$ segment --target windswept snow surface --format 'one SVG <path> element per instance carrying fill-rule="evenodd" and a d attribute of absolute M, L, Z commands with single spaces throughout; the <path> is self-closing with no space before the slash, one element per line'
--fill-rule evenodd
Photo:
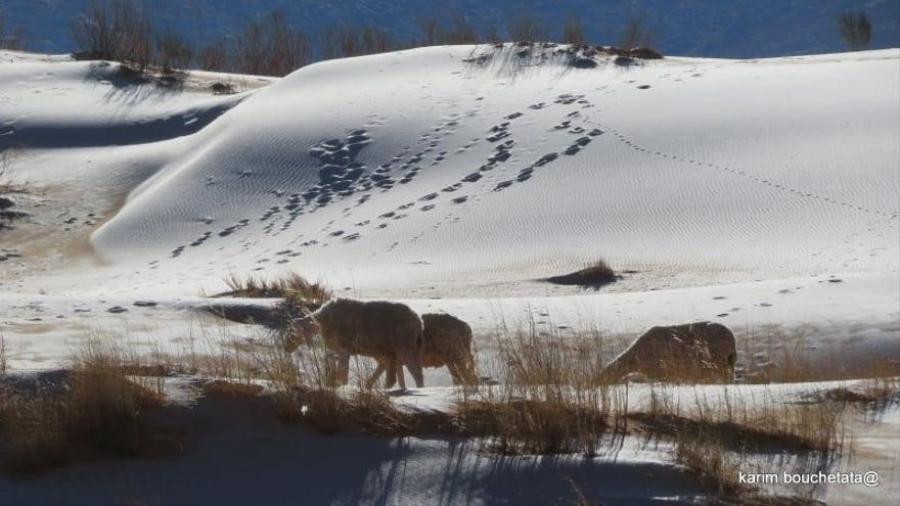
<path fill-rule="evenodd" d="M 669 58 L 623 66 L 601 57 L 596 68 L 575 69 L 551 48 L 527 52 L 508 45 L 503 48 L 462 46 L 428 48 L 314 64 L 266 87 L 218 97 L 199 85 L 177 90 L 126 81 L 111 65 L 7 53 L 0 66 L 0 146 L 13 153 L 14 177 L 46 192 L 33 209 L 36 226 L 6 234 L 3 241 L 22 255 L 0 263 L 9 280 L 0 286 L 13 341 L 29 319 L 29 307 L 69 300 L 106 307 L 149 297 L 175 302 L 223 290 L 225 275 L 275 277 L 291 271 L 328 282 L 340 294 L 411 299 L 414 306 L 460 313 L 488 329 L 487 312 L 496 307 L 511 327 L 528 322 L 530 307 L 551 309 L 557 321 L 616 332 L 638 332 L 653 324 L 712 318 L 746 328 L 758 325 L 827 327 L 840 338 L 877 342 L 896 353 L 900 331 L 900 219 L 900 144 L 900 50 L 748 61 Z M 569 272 L 601 256 L 619 271 L 636 271 L 598 294 L 543 283 L 537 279 Z M 236 76 L 240 89 L 257 88 L 257 78 Z"/>
<path fill-rule="evenodd" d="M 449 284 L 442 292 L 469 293 L 480 284 L 512 282 L 563 273 L 601 255 L 620 269 L 639 270 L 635 285 L 650 288 L 852 272 L 898 271 L 898 63 L 896 51 L 868 53 L 867 57 L 839 56 L 756 62 L 668 60 L 629 70 L 608 63 L 595 70 L 575 71 L 550 63 L 537 68 L 465 65 L 471 47 L 427 49 L 319 64 L 299 71 L 245 101 L 192 139 L 191 153 L 168 164 L 156 177 L 137 188 L 121 211 L 92 236 L 103 259 L 169 263 L 195 285 L 206 287 L 226 270 L 252 265 L 272 274 L 294 269 L 367 294 Z M 201 248 L 189 244 L 208 236 Z"/>
<path fill-rule="evenodd" d="M 529 328 L 576 339 L 584 329 L 633 336 L 653 325 L 715 319 L 736 330 L 742 363 L 765 356 L 769 336 L 802 334 L 811 357 L 841 358 L 840 376 L 869 359 L 900 356 L 900 49 L 749 61 L 676 58 L 621 65 L 601 56 L 595 68 L 574 68 L 554 49 L 507 46 L 426 48 L 315 64 L 280 80 L 196 73 L 179 89 L 128 80 L 114 64 L 74 62 L 67 58 L 0 52 L 0 148 L 13 183 L 30 189 L 10 196 L 25 216 L 0 233 L 0 328 L 11 370 L 59 368 L 86 337 L 119 338 L 136 350 L 169 351 L 234 339 L 264 339 L 264 329 L 224 322 L 195 309 L 210 303 L 203 295 L 223 291 L 228 274 L 274 278 L 292 271 L 327 282 L 341 296 L 402 299 L 418 310 L 450 311 L 473 323 L 482 366 L 492 357 L 490 334 L 497 328 Z M 414 478 L 435 487 L 446 474 L 455 443 L 413 440 L 401 451 L 375 440 L 378 472 L 359 476 L 360 489 L 348 497 L 322 490 L 322 500 L 401 502 L 435 496 L 433 488 L 395 486 L 397 469 L 417 468 Z M 594 476 L 616 470 L 631 480 L 645 471 L 662 472 L 674 485 L 642 495 L 629 487 L 618 500 L 647 502 L 692 493 L 692 484 L 679 482 L 662 451 L 641 468 L 565 459 L 537 460 L 538 470 Z M 483 459 L 471 453 L 460 459 L 465 497 L 487 502 L 511 497 L 527 463 Z M 602 256 L 625 276 L 597 292 L 547 284 L 539 279 L 572 271 Z M 865 458 L 896 474 L 896 447 L 874 451 L 898 417 L 892 410 L 889 421 L 864 432 Z M 831 488 L 825 493 L 856 502 L 894 504 L 896 486 L 885 492 Z M 20 502 L 50 502 L 61 489 L 28 488 Z M 210 84 L 231 83 L 239 93 L 213 96 Z M 427 385 L 448 384 L 446 373 L 429 372 Z M 155 463 L 137 469 L 159 478 Z M 380 483 L 390 484 L 388 497 L 378 496 Z M 76 469 L 71 487 L 83 482 Z"/>

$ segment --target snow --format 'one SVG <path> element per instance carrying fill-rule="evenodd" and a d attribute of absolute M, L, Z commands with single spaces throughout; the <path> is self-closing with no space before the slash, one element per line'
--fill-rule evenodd
<path fill-rule="evenodd" d="M 750 61 L 671 58 L 623 68 L 604 59 L 596 69 L 570 69 L 555 58 L 534 67 L 517 67 L 511 51 L 461 46 L 428 48 L 315 64 L 265 87 L 217 97 L 201 86 L 161 91 L 153 85 L 119 82 L 114 65 L 25 58 L 0 66 L 4 146 L 42 141 L 15 154 L 15 177 L 43 189 L 32 210 L 42 230 L 70 229 L 64 234 L 9 235 L 24 258 L 7 261 L 6 334 L 14 342 L 36 306 L 61 314 L 61 321 L 40 321 L 52 329 L 75 317 L 91 328 L 107 307 L 149 297 L 165 304 L 190 304 L 200 295 L 224 291 L 226 275 L 276 277 L 289 271 L 324 280 L 342 296 L 401 298 L 418 308 L 458 313 L 486 333 L 502 319 L 513 328 L 528 324 L 531 308 L 543 308 L 557 325 L 637 334 L 651 325 L 715 319 L 747 333 L 758 327 L 817 328 L 821 341 L 896 352 L 900 317 L 898 195 L 900 51 L 896 50 Z M 596 293 L 547 284 L 537 279 L 572 271 L 601 256 L 619 271 L 638 271 Z M 65 305 L 88 304 L 94 311 L 76 316 Z M 484 66 L 464 61 L 485 52 L 494 58 Z M 574 155 L 563 154 L 580 140 L 586 144 Z M 373 185 L 386 177 L 394 182 L 390 188 Z M 121 103 L 120 92 L 136 98 Z"/>
<path fill-rule="evenodd" d="M 472 323 L 481 364 L 489 362 L 496 329 L 529 329 L 575 339 L 585 331 L 629 338 L 655 325 L 711 320 L 727 324 L 754 355 L 768 332 L 804 337 L 809 356 L 828 366 L 836 355 L 843 363 L 832 375 L 843 376 L 877 358 L 900 357 L 900 49 L 743 61 L 672 57 L 623 67 L 602 56 L 594 69 L 572 69 L 555 55 L 536 65 L 521 65 L 514 48 L 457 46 L 426 48 L 315 64 L 279 80 L 196 72 L 180 90 L 126 80 L 115 65 L 0 51 L 0 151 L 9 156 L 12 180 L 32 190 L 12 197 L 29 216 L 0 234 L 0 329 L 12 371 L 57 369 L 91 336 L 118 340 L 138 350 L 178 352 L 195 341 L 216 344 L 235 339 L 267 339 L 264 328 L 221 321 L 204 311 L 229 274 L 275 278 L 290 271 L 325 281 L 341 296 L 400 299 L 419 311 L 448 311 Z M 643 461 L 638 451 L 621 463 L 568 457 L 513 461 L 481 456 L 467 442 L 420 439 L 392 441 L 339 436 L 330 444 L 358 450 L 353 489 L 323 488 L 306 499 L 408 503 L 439 496 L 449 503 L 533 497 L 517 488 L 523 477 L 544 493 L 561 488 L 560 473 L 582 486 L 601 475 L 595 490 L 604 503 L 630 503 L 693 494 L 693 485 L 669 465 L 665 452 Z M 226 433 L 213 435 L 174 466 L 229 478 L 220 498 L 243 503 L 239 474 L 270 490 L 286 490 L 298 465 L 324 484 L 346 464 L 329 451 L 297 452 L 298 445 L 329 445 L 319 437 L 278 428 L 249 413 L 235 425 L 254 428 L 240 444 L 247 466 L 229 468 L 208 450 L 222 445 Z M 130 493 L 125 483 L 106 495 L 89 485 L 99 471 L 147 478 L 135 485 L 140 497 L 172 469 L 172 461 L 82 466 L 14 487 L 17 504 L 52 502 L 70 492 L 113 503 Z M 602 256 L 624 277 L 597 292 L 552 285 L 539 279 L 576 270 Z M 861 446 L 878 449 L 899 415 L 892 412 L 885 423 L 861 428 Z M 159 502 L 198 499 L 187 484 L 156 492 Z M 661 478 L 651 497 L 634 486 L 646 472 Z M 215 82 L 234 82 L 239 93 L 214 96 L 208 87 Z M 889 499 L 896 486 L 881 495 L 839 496 L 851 502 Z M 896 454 L 876 453 L 867 460 L 896 468 Z M 431 371 L 425 384 L 439 388 L 450 381 L 445 373 Z M 425 392 L 423 401 L 447 408 L 446 394 Z M 265 307 L 275 301 L 235 301 Z M 600 491 L 618 484 L 617 497 Z"/>

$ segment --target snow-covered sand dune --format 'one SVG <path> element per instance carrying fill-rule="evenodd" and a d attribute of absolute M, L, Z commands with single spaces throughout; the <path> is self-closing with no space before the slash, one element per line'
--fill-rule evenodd
<path fill-rule="evenodd" d="M 0 150 L 13 182 L 30 188 L 11 197 L 27 216 L 0 233 L 0 332 L 12 370 L 57 368 L 88 336 L 116 337 L 139 351 L 180 351 L 191 345 L 266 338 L 260 327 L 223 322 L 197 309 L 210 305 L 204 294 L 222 292 L 226 275 L 274 277 L 290 272 L 324 280 L 340 295 L 402 299 L 418 310 L 450 311 L 473 323 L 482 366 L 492 358 L 490 333 L 500 325 L 577 338 L 584 329 L 631 336 L 653 325 L 715 319 L 736 330 L 741 362 L 770 360 L 763 337 L 802 333 L 808 355 L 844 361 L 831 372 L 844 377 L 869 359 L 900 356 L 900 50 L 748 61 L 672 58 L 621 65 L 606 57 L 577 69 L 553 48 L 505 47 L 437 47 L 319 63 L 279 80 L 195 72 L 180 89 L 129 80 L 113 65 L 0 51 Z M 558 490 L 567 475 L 592 496 L 627 503 L 691 497 L 696 485 L 672 468 L 668 450 L 628 453 L 622 461 L 573 457 L 533 460 L 485 458 L 458 441 L 410 439 L 397 449 L 390 440 L 336 439 L 336 445 L 375 456 L 355 469 L 359 486 L 346 493 L 323 486 L 340 461 L 321 467 L 317 500 L 403 503 L 441 496 L 447 503 L 507 500 Z M 255 426 L 268 445 L 237 448 L 253 462 L 296 458 L 290 451 L 300 440 L 306 449 L 322 440 L 267 425 L 253 415 L 235 422 L 239 432 Z M 538 280 L 574 270 L 602 256 L 625 277 L 595 294 Z M 95 470 L 78 468 L 53 487 L 20 487 L 17 502 L 50 502 L 82 487 Z M 881 444 L 882 433 L 896 427 L 896 410 L 861 439 L 868 460 L 888 470 L 896 461 L 895 447 Z M 207 449 L 220 443 L 213 434 L 173 467 L 184 474 L 223 462 Z M 120 472 L 162 481 L 174 464 L 141 462 Z M 896 486 L 884 493 L 832 488 L 832 497 L 891 503 Z M 247 474 L 256 485 L 283 486 L 284 469 L 269 475 Z M 448 389 L 415 393 L 425 402 L 446 401 Z M 232 84 L 240 93 L 215 96 L 208 87 L 215 82 Z M 195 500 L 193 486 L 159 498 Z M 634 487 L 647 472 L 657 477 L 652 491 Z M 448 384 L 445 372 L 430 372 L 427 385 Z M 239 503 L 247 490 L 221 489 Z M 273 301 L 240 301 L 265 307 Z M 410 467 L 407 483 L 396 477 Z M 535 487 L 519 487 L 524 475 Z"/>
<path fill-rule="evenodd" d="M 45 193 L 22 199 L 38 224 L 6 234 L 4 246 L 22 255 L 0 263 L 7 276 L 5 301 L 27 295 L 40 307 L 40 290 L 62 299 L 131 301 L 149 297 L 171 301 L 222 291 L 226 274 L 275 277 L 290 271 L 325 280 L 343 295 L 413 299 L 413 305 L 457 312 L 489 329 L 488 309 L 501 306 L 504 318 L 534 306 L 552 309 L 557 323 L 581 323 L 614 332 L 637 332 L 653 324 L 713 318 L 744 329 L 759 325 L 819 326 L 841 339 L 886 344 L 895 354 L 900 315 L 900 179 L 898 173 L 900 122 L 900 50 L 746 61 L 672 58 L 622 65 L 600 56 L 595 68 L 574 68 L 552 48 L 533 49 L 524 57 L 507 47 L 436 47 L 319 63 L 279 80 L 199 73 L 180 91 L 127 81 L 110 65 L 9 52 L 0 61 L 0 148 L 15 152 L 15 176 Z M 570 271 L 599 257 L 630 275 L 596 295 L 536 280 Z M 6 332 L 15 340 L 29 316 L 28 304 L 7 302 L 9 323 L 20 325 Z M 237 83 L 244 93 L 214 97 L 205 86 L 217 80 Z"/>
<path fill-rule="evenodd" d="M 562 273 L 602 255 L 619 268 L 641 271 L 625 287 L 655 288 L 848 272 L 896 272 L 898 267 L 898 149 L 897 52 L 753 62 L 669 60 L 626 69 L 606 62 L 596 69 L 576 70 L 553 64 L 516 69 L 511 75 L 464 62 L 471 47 L 425 49 L 313 65 L 256 94 L 194 137 L 190 154 L 171 161 L 154 179 L 137 188 L 121 211 L 92 236 L 100 256 L 112 261 L 139 258 L 167 264 L 201 287 L 228 270 L 259 268 L 269 275 L 292 269 L 370 294 L 441 285 L 436 291 L 471 294 L 475 288 Z"/>

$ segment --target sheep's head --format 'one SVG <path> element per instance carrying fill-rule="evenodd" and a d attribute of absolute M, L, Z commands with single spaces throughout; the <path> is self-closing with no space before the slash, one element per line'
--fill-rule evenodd
<path fill-rule="evenodd" d="M 305 316 L 293 320 L 285 338 L 284 345 L 285 351 L 291 353 L 295 350 L 302 344 L 310 345 L 313 338 L 319 331 L 319 327 L 315 320 L 312 316 Z"/>

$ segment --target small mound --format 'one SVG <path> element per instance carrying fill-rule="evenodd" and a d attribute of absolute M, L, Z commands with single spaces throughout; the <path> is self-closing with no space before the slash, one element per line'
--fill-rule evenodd
<path fill-rule="evenodd" d="M 563 275 L 544 278 L 542 281 L 563 285 L 570 285 L 579 286 L 583 288 L 591 288 L 596 290 L 608 284 L 614 283 L 623 277 L 616 274 L 613 269 L 606 264 L 604 260 L 598 260 L 597 262 L 582 269 L 574 272 Z"/>

